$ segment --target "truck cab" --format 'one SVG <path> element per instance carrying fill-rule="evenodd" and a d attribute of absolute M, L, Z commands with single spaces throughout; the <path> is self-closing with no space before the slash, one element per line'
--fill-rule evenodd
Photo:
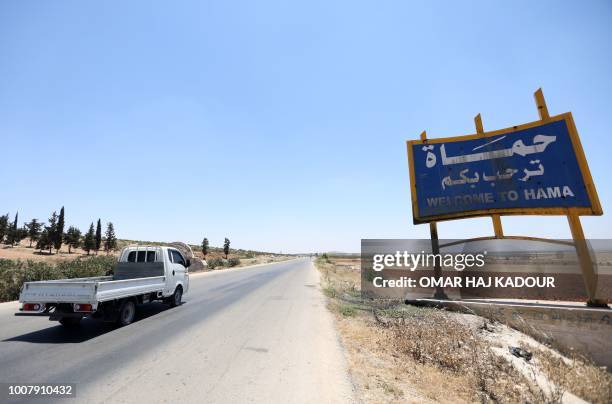
<path fill-rule="evenodd" d="M 118 264 L 115 270 L 114 278 L 143 277 L 150 275 L 159 275 L 158 273 L 149 271 L 146 264 L 151 263 L 163 263 L 165 282 L 164 295 L 167 296 L 173 293 L 180 286 L 183 293 L 187 293 L 189 286 L 189 273 L 188 269 L 191 263 L 178 249 L 172 247 L 152 246 L 132 246 L 124 248 L 119 257 Z M 146 265 L 130 265 L 130 263 L 144 264 Z M 120 267 L 125 267 L 126 271 L 121 271 Z M 156 265 L 148 265 L 150 269 Z M 127 265 L 120 265 L 123 263 L 128 263 Z"/>

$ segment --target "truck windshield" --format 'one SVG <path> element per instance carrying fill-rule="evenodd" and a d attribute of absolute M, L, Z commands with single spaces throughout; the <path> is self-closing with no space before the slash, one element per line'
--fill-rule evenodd
<path fill-rule="evenodd" d="M 178 251 L 172 250 L 171 251 L 172 257 L 173 257 L 172 261 L 175 263 L 185 266 L 185 262 L 183 257 L 182 256 Z"/>

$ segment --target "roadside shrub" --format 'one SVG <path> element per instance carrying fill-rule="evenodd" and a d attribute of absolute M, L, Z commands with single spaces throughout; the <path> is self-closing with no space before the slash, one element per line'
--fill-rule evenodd
<path fill-rule="evenodd" d="M 255 258 L 255 253 L 252 251 L 247 251 L 246 255 L 245 253 L 245 258 L 250 259 Z"/>
<path fill-rule="evenodd" d="M 72 261 L 66 261 L 53 264 L 29 260 L 25 261 L 18 260 L 0 259 L 0 301 L 9 301 L 18 299 L 20 290 L 24 282 L 33 281 L 101 276 L 111 273 L 116 260 L 114 256 L 92 256 L 85 258 L 78 258 Z"/>
<path fill-rule="evenodd" d="M 240 264 L 240 262 L 241 262 L 239 258 L 229 258 L 229 260 L 227 262 L 227 266 L 230 267 L 234 267 Z"/>
<path fill-rule="evenodd" d="M 329 285 L 322 288 L 323 292 L 327 297 L 331 298 L 335 298 L 338 294 L 338 293 L 334 287 L 330 285 Z"/>
<path fill-rule="evenodd" d="M 58 263 L 57 267 L 60 268 L 65 278 L 75 278 L 86 277 L 101 276 L 111 274 L 117 259 L 113 256 L 106 256 L 100 255 L 98 256 L 94 256 L 84 259 L 79 258 L 70 262 L 64 262 Z"/>
<path fill-rule="evenodd" d="M 352 305 L 341 304 L 339 307 L 339 313 L 346 317 L 351 317 L 355 315 L 356 313 L 356 309 L 357 308 Z"/>
<path fill-rule="evenodd" d="M 219 258 L 213 258 L 207 261 L 207 263 L 209 268 L 214 269 L 218 267 L 222 267 L 223 265 L 223 260 Z"/>

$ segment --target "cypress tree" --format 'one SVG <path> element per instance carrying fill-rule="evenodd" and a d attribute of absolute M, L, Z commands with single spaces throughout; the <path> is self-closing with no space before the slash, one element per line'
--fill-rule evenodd
<path fill-rule="evenodd" d="M 53 240 L 53 246 L 58 253 L 63 243 L 64 229 L 65 224 L 64 213 L 64 207 L 62 207 L 59 216 L 56 228 L 55 229 Z"/>
<path fill-rule="evenodd" d="M 48 221 L 48 226 L 45 227 L 47 234 L 46 233 L 47 240 L 47 244 L 44 245 L 48 248 L 51 255 L 52 249 L 55 243 L 55 239 L 57 230 L 58 222 L 58 214 L 54 211 Z"/>
<path fill-rule="evenodd" d="M 8 231 L 7 239 L 7 243 L 11 245 L 11 247 L 16 243 L 14 242 L 18 242 L 18 211 L 15 216 L 15 219 L 13 223 L 10 227 Z"/>
<path fill-rule="evenodd" d="M 83 248 L 87 253 L 88 256 L 93 249 L 94 250 L 96 245 L 95 240 L 95 233 L 93 221 L 90 226 L 89 230 L 86 234 L 83 243 Z"/>
<path fill-rule="evenodd" d="M 97 254 L 101 247 L 102 243 L 102 234 L 101 221 L 102 220 L 98 219 L 97 224 L 95 235 L 95 248 L 96 254 Z"/>

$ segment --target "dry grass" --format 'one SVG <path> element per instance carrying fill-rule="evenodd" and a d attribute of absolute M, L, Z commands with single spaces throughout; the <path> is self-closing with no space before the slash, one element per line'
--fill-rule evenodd
<path fill-rule="evenodd" d="M 472 323 L 466 322 L 466 316 L 433 309 L 416 308 L 404 311 L 399 315 L 388 316 L 384 311 L 373 311 L 380 325 L 391 330 L 391 337 L 386 343 L 391 346 L 392 351 L 397 352 L 421 365 L 431 365 L 438 370 L 465 376 L 461 379 L 461 384 L 454 386 L 454 392 L 461 393 L 470 401 L 491 402 L 557 402 L 561 396 L 551 395 L 547 396 L 531 379 L 521 374 L 507 361 L 492 351 L 490 345 L 480 334 L 480 330 Z"/>
<path fill-rule="evenodd" d="M 334 259 L 327 260 L 319 258 L 316 263 L 322 275 L 322 289 L 329 298 L 328 308 L 335 314 L 341 339 L 346 350 L 352 379 L 360 399 L 366 403 L 425 402 L 532 402 L 553 403 L 560 402 L 566 391 L 594 403 L 610 403 L 610 374 L 578 358 L 570 360 L 549 348 L 538 350 L 528 346 L 536 358 L 529 363 L 522 361 L 519 369 L 507 357 L 508 347 L 495 342 L 495 332 L 502 330 L 521 334 L 498 323 L 473 315 L 407 306 L 401 302 L 365 300 L 360 297 L 360 280 L 359 261 L 343 259 L 338 266 Z"/>
<path fill-rule="evenodd" d="M 537 359 L 539 367 L 547 376 L 552 382 L 558 385 L 589 402 L 594 403 L 612 403 L 612 375 L 603 368 L 598 367 L 586 358 L 575 355 L 569 360 L 562 356 L 551 352 L 547 349 L 534 349 L 534 355 Z"/>

